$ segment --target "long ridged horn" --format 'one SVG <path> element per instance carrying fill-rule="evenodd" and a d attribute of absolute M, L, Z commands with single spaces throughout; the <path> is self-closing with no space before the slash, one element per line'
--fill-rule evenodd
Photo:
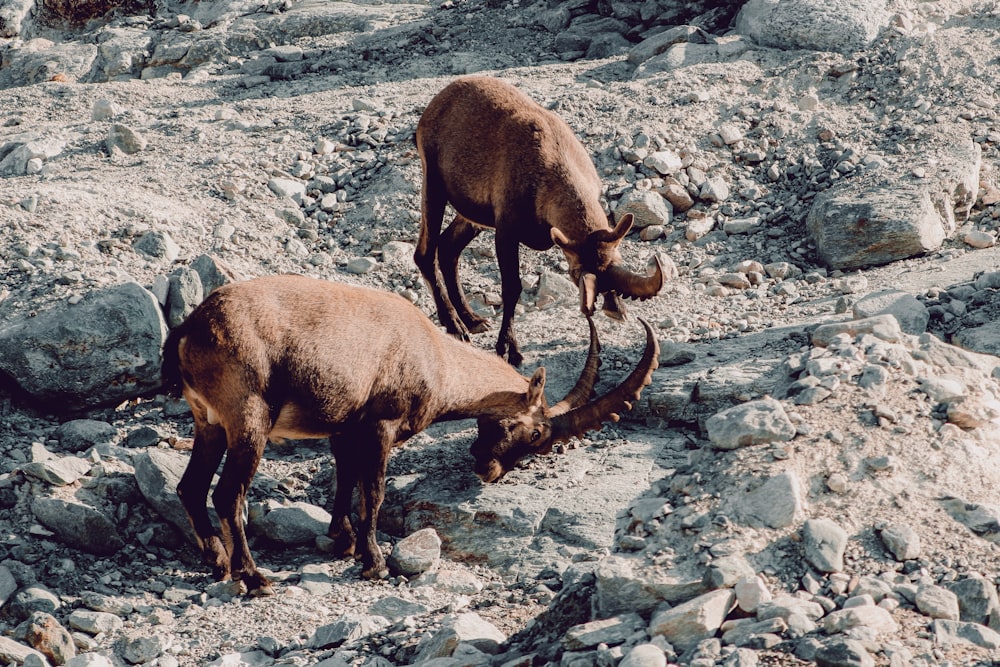
<path fill-rule="evenodd" d="M 590 333 L 590 345 L 588 355 L 582 372 L 574 388 L 568 392 L 564 398 L 550 407 L 550 416 L 554 417 L 565 413 L 572 409 L 585 404 L 593 397 L 595 385 L 598 379 L 601 362 L 599 355 L 600 351 L 600 343 L 598 339 L 596 327 L 591 317 L 587 316 Z"/>
<path fill-rule="evenodd" d="M 560 415 L 552 420 L 552 443 L 564 442 L 574 437 L 579 437 L 589 431 L 599 429 L 605 421 L 618 421 L 620 412 L 631 409 L 633 401 L 638 399 L 643 388 L 651 382 L 653 371 L 658 367 L 659 345 L 652 328 L 644 319 L 638 318 L 646 331 L 646 344 L 643 356 L 632 372 L 620 385 L 610 392 L 596 399 Z"/>
<path fill-rule="evenodd" d="M 666 275 L 660 258 L 654 254 L 649 263 L 649 267 L 652 271 L 643 276 L 630 272 L 619 265 L 613 265 L 608 268 L 604 276 L 610 287 L 623 296 L 630 298 L 644 300 L 656 296 L 663 287 Z"/>

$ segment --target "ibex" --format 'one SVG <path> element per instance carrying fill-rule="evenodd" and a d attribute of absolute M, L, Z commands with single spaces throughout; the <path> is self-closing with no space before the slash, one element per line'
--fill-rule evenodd
<path fill-rule="evenodd" d="M 487 329 L 487 320 L 471 310 L 458 279 L 459 254 L 483 228 L 494 228 L 497 260 L 500 268 L 503 315 L 496 351 L 518 367 L 523 360 L 511 323 L 522 289 L 519 273 L 519 244 L 544 251 L 558 244 L 568 261 L 571 279 L 579 286 L 583 314 L 593 315 L 597 291 L 604 294 L 603 310 L 610 318 L 625 319 L 625 309 L 618 295 L 645 300 L 658 294 L 664 283 L 664 269 L 654 254 L 651 275 L 643 276 L 624 270 L 618 246 L 633 224 L 632 214 L 626 214 L 612 227 L 600 204 L 602 185 L 592 160 L 568 124 L 509 83 L 482 75 L 457 78 L 430 101 L 417 124 L 416 141 L 423 168 L 421 212 L 422 222 L 414 259 L 433 294 L 439 319 L 448 332 L 463 339 Z M 452 223 L 441 233 L 444 211 L 449 202 L 457 213 Z"/>
<path fill-rule="evenodd" d="M 359 555 L 367 579 L 387 576 L 384 558 L 376 542 L 376 521 L 384 497 L 386 466 L 391 449 L 436 421 L 477 418 L 478 435 L 471 447 L 475 473 L 485 482 L 495 482 L 526 455 L 550 452 L 554 444 L 597 428 L 631 406 L 656 369 L 659 346 L 647 322 L 645 353 L 631 374 L 616 389 L 591 401 L 600 361 L 596 330 L 591 321 L 591 347 L 579 380 L 563 400 L 549 407 L 543 393 L 546 375 L 542 367 L 526 378 L 493 353 L 478 349 L 441 331 L 420 309 L 396 294 L 295 275 L 281 275 L 228 284 L 212 293 L 169 336 L 163 352 L 163 377 L 167 388 L 180 388 L 193 413 L 195 429 L 191 458 L 177 489 L 205 557 L 218 579 L 241 578 L 251 595 L 272 593 L 268 579 L 257 569 L 247 543 L 240 510 L 268 440 L 329 438 L 336 467 L 336 489 L 328 533 L 339 555 Z M 226 459 L 212 499 L 220 520 L 221 536 L 216 534 L 206 507 L 211 480 L 224 455 Z M 357 534 L 349 519 L 354 486 L 360 494 Z"/>

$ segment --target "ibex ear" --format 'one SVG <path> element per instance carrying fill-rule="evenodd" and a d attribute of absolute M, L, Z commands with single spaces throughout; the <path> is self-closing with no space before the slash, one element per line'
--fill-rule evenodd
<path fill-rule="evenodd" d="M 621 217 L 621 218 L 615 226 L 612 233 L 612 240 L 617 241 L 621 240 L 632 229 L 634 218 L 632 213 L 627 213 Z"/>
<path fill-rule="evenodd" d="M 550 236 L 553 242 L 559 247 L 563 249 L 570 245 L 570 239 L 560 230 L 554 227 L 550 229 Z"/>
<path fill-rule="evenodd" d="M 526 396 L 526 404 L 530 407 L 539 407 L 543 405 L 544 395 L 544 388 L 546 377 L 546 372 L 544 367 L 540 367 L 535 371 L 530 380 L 528 390 Z"/>

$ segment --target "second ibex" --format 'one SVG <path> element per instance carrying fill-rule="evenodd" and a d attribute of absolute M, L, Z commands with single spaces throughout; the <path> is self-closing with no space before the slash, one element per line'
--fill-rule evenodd
<path fill-rule="evenodd" d="M 633 215 L 625 214 L 612 228 L 600 202 L 602 184 L 590 156 L 565 122 L 506 81 L 483 76 L 460 77 L 442 90 L 427 106 L 417 126 L 416 140 L 423 167 L 421 230 L 414 260 L 433 292 L 439 319 L 448 332 L 463 339 L 486 329 L 486 319 L 470 310 L 458 278 L 458 256 L 482 228 L 494 228 L 497 258 L 501 275 L 503 318 L 495 351 L 517 367 L 523 361 L 511 323 L 522 289 L 519 273 L 519 244 L 541 251 L 558 244 L 568 260 L 571 277 L 580 289 L 582 312 L 592 315 L 597 293 L 604 293 L 604 313 L 619 320 L 625 315 L 618 295 L 645 300 L 658 294 L 664 283 L 664 269 L 654 254 L 652 275 L 643 276 L 624 270 L 618 245 L 632 227 Z M 442 235 L 441 231 L 444 211 L 449 202 L 458 213 Z"/>

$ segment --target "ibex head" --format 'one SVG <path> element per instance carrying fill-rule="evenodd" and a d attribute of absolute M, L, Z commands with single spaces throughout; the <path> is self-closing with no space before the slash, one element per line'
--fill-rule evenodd
<path fill-rule="evenodd" d="M 650 263 L 652 271 L 647 277 L 629 272 L 621 266 L 622 258 L 618 250 L 620 242 L 630 230 L 634 222 L 633 214 L 624 214 L 613 229 L 601 229 L 591 232 L 582 243 L 575 244 L 558 228 L 553 227 L 550 232 L 553 242 L 562 249 L 567 259 L 571 278 L 579 286 L 581 301 L 581 310 L 586 316 L 594 313 L 597 294 L 613 291 L 625 297 L 643 300 L 655 296 L 663 287 L 665 276 L 660 260 L 654 255 Z"/>
<path fill-rule="evenodd" d="M 544 396 L 545 368 L 538 368 L 530 379 L 527 392 L 513 400 L 505 400 L 493 410 L 478 418 L 478 435 L 470 450 L 474 458 L 474 472 L 486 483 L 498 481 L 523 458 L 532 454 L 548 454 L 555 445 L 599 428 L 606 421 L 619 421 L 619 412 L 631 409 L 631 401 L 638 399 L 642 389 L 650 383 L 653 372 L 658 365 L 659 347 L 652 329 L 646 321 L 639 319 L 646 331 L 646 343 L 644 355 L 630 375 L 616 388 L 603 396 L 590 400 L 598 376 L 600 346 L 595 325 L 588 315 L 590 331 L 590 349 L 583 371 L 575 386 L 561 401 L 549 407 Z"/>

